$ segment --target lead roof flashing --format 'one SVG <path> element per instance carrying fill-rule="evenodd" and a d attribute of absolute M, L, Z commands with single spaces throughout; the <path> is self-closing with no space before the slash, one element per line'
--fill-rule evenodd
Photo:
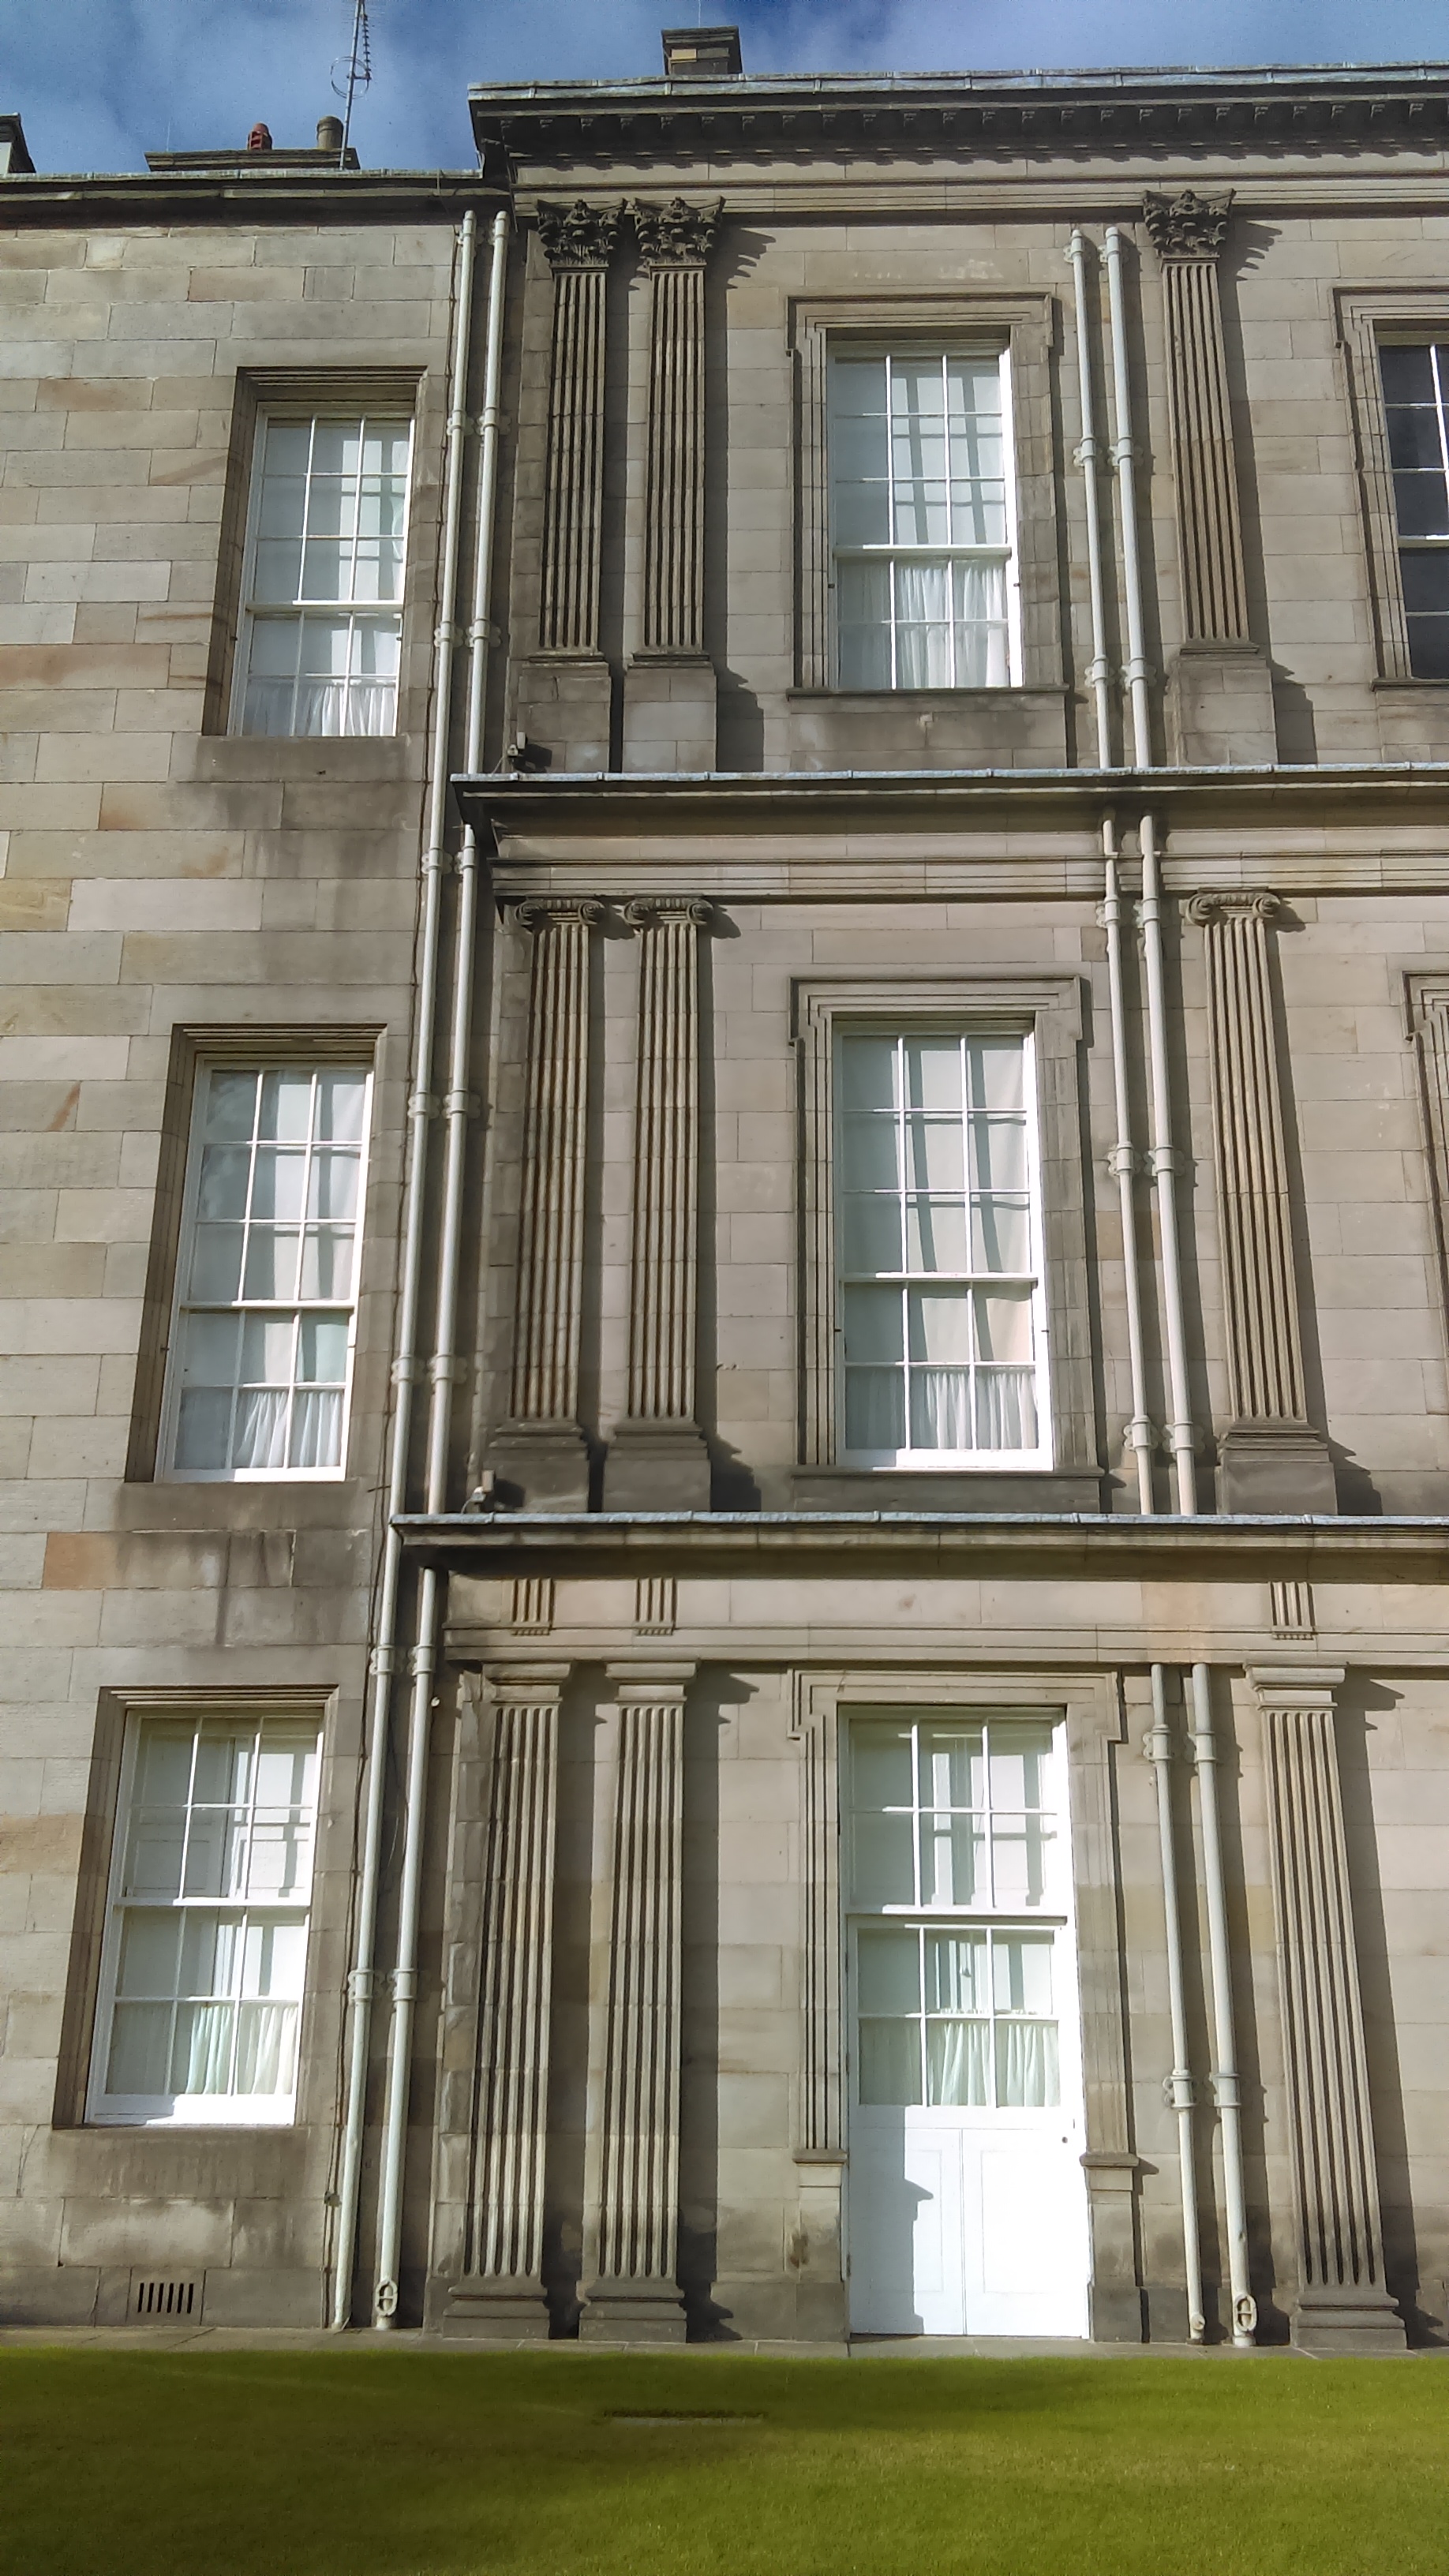
<path fill-rule="evenodd" d="M 1205 145 L 1222 151 L 1421 146 L 1434 152 L 1449 138 L 1449 64 L 1416 64 L 900 74 L 474 85 L 468 97 L 479 148 L 502 148 L 518 163 L 677 162 L 683 153 L 750 162 L 767 155 L 925 159 L 967 151 L 986 160 L 1028 153 L 1147 155 Z"/>

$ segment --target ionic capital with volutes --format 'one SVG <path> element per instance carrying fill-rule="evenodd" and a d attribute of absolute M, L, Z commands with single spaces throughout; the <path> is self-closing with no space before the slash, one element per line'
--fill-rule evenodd
<path fill-rule="evenodd" d="M 1276 918 L 1284 909 L 1283 897 L 1267 889 L 1200 890 L 1190 897 L 1186 907 L 1189 919 L 1200 926 L 1211 927 L 1235 920 L 1268 922 Z"/>
<path fill-rule="evenodd" d="M 689 897 L 648 896 L 632 899 L 623 905 L 623 917 L 631 928 L 643 929 L 672 922 L 683 922 L 702 929 L 710 928 L 714 921 L 716 907 L 706 898 Z"/>
<path fill-rule="evenodd" d="M 529 897 L 515 904 L 512 909 L 512 917 L 517 926 L 525 931 L 536 932 L 547 928 L 568 926 L 601 927 L 607 916 L 607 907 L 602 900 L 591 898 L 575 899 L 571 898 Z"/>

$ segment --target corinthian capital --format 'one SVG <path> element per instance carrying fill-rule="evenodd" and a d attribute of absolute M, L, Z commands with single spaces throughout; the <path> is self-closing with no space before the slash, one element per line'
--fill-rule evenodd
<path fill-rule="evenodd" d="M 630 210 L 647 270 L 704 267 L 724 208 L 722 197 L 711 206 L 694 205 L 677 196 L 663 205 L 635 200 Z"/>
<path fill-rule="evenodd" d="M 540 243 L 554 273 L 606 270 L 616 243 L 620 218 L 618 209 L 593 207 L 581 198 L 568 207 L 540 203 L 536 211 Z"/>
<path fill-rule="evenodd" d="M 1188 187 L 1172 196 L 1149 193 L 1144 199 L 1143 217 L 1159 261 L 1216 261 L 1223 243 L 1232 202 L 1232 191 L 1218 198 L 1204 198 Z"/>

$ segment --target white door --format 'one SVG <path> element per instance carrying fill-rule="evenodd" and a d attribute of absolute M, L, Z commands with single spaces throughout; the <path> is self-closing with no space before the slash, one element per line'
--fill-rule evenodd
<path fill-rule="evenodd" d="M 1046 1918 L 1048 1897 L 1060 1898 L 1064 1855 L 1052 1850 L 1058 1750 L 1049 1726 L 936 1719 L 857 1724 L 848 1762 L 849 2026 L 848 2230 L 852 2327 L 857 2333 L 1084 2337 L 1088 2264 L 1075 1965 L 1069 1920 Z"/>

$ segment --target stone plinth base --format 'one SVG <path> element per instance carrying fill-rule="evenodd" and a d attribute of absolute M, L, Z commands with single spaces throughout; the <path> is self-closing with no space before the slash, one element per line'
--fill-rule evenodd
<path fill-rule="evenodd" d="M 508 2342 L 548 2340 L 551 2323 L 540 2280 L 465 2275 L 448 2284 L 447 2303 L 441 2319 L 442 2333 L 449 2338 Z"/>
<path fill-rule="evenodd" d="M 681 2345 L 687 2338 L 687 2322 L 681 2295 L 675 2283 L 647 2280 L 596 2281 L 585 2292 L 579 2331 L 580 2342 Z"/>
<path fill-rule="evenodd" d="M 1363 2293 L 1307 2292 L 1301 2299 L 1291 2327 L 1293 2345 L 1308 2354 L 1387 2354 L 1405 2351 L 1407 2340 L 1403 2323 L 1382 2291 Z"/>
<path fill-rule="evenodd" d="M 623 770 L 635 772 L 706 772 L 715 768 L 717 756 L 717 681 L 713 663 L 706 656 L 659 654 L 637 657 L 624 675 L 624 713 Z"/>
<path fill-rule="evenodd" d="M 711 1461 L 703 1435 L 694 1424 L 624 1421 L 615 1426 L 605 1461 L 603 1498 L 605 1511 L 708 1511 L 711 1497 Z"/>
<path fill-rule="evenodd" d="M 507 1507 L 547 1511 L 585 1512 L 590 1506 L 590 1452 L 587 1438 L 579 1424 L 568 1422 L 514 1422 L 503 1425 L 488 1445 L 484 1462 L 496 1475 L 499 1502 Z"/>
<path fill-rule="evenodd" d="M 1184 645 L 1168 669 L 1165 705 L 1169 761 L 1186 766 L 1269 766 L 1279 757 L 1271 673 L 1266 657 L 1255 644 L 1208 643 Z"/>
<path fill-rule="evenodd" d="M 1310 1426 L 1283 1422 L 1237 1422 L 1228 1429 L 1219 1443 L 1218 1506 L 1223 1514 L 1334 1514 L 1339 1509 L 1333 1463 L 1323 1437 Z"/>
<path fill-rule="evenodd" d="M 538 745 L 550 754 L 549 767 L 556 772 L 605 773 L 611 766 L 613 676 L 607 661 L 595 654 L 538 654 L 520 663 L 517 672 L 513 726 L 515 738 Z"/>

